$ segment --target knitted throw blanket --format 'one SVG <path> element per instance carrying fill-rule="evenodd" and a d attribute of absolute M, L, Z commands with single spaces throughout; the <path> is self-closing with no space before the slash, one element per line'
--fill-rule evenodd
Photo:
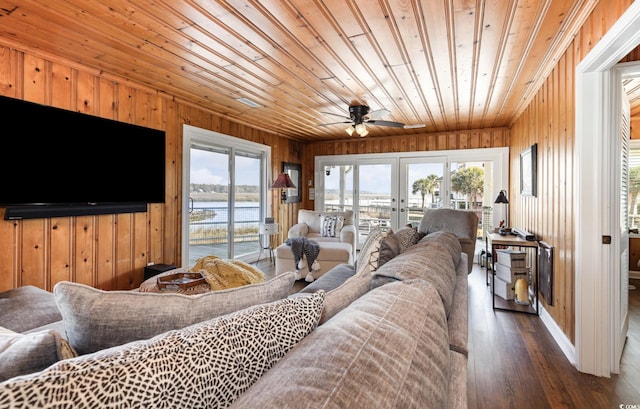
<path fill-rule="evenodd" d="M 203 257 L 197 260 L 194 266 L 189 269 L 193 272 L 200 272 L 210 286 L 213 291 L 243 286 L 249 284 L 261 283 L 265 281 L 265 277 L 263 272 L 243 261 L 231 259 L 223 259 L 213 255 Z"/>
<path fill-rule="evenodd" d="M 294 257 L 294 262 L 297 270 L 305 267 L 301 262 L 305 256 L 310 271 L 319 270 L 320 267 L 316 260 L 320 251 L 320 246 L 315 240 L 309 240 L 304 237 L 297 237 L 293 238 L 288 238 L 284 243 L 290 246 Z"/>

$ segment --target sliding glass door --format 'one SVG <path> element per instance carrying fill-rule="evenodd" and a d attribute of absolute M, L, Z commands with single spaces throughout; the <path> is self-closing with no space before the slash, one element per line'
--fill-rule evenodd
<path fill-rule="evenodd" d="M 183 265 L 193 265 L 198 258 L 209 255 L 247 260 L 254 259 L 260 250 L 259 235 L 259 224 L 267 212 L 266 177 L 269 152 L 268 147 L 202 129 L 185 126 L 184 139 L 183 194 L 187 205 L 183 213 Z"/>

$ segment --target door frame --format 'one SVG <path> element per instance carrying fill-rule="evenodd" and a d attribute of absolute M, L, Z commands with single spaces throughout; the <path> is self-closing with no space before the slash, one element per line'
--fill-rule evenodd
<path fill-rule="evenodd" d="M 336 165 L 351 165 L 359 162 L 376 163 L 370 160 L 390 161 L 399 164 L 401 159 L 440 157 L 446 158 L 446 172 L 451 161 L 466 162 L 493 161 L 494 165 L 493 171 L 494 175 L 490 188 L 490 197 L 497 197 L 499 190 L 509 190 L 509 147 L 500 147 L 498 148 L 486 148 L 451 150 L 400 152 L 369 154 L 358 154 L 338 155 L 316 156 L 314 160 L 314 179 L 315 193 L 314 210 L 319 211 L 323 210 L 324 196 L 324 172 L 325 166 Z M 395 178 L 398 179 L 398 173 Z"/>
<path fill-rule="evenodd" d="M 640 43 L 640 2 L 634 2 L 581 62 L 577 65 L 575 82 L 576 116 L 574 155 L 575 241 L 575 363 L 578 370 L 598 376 L 609 377 L 619 365 L 614 359 L 615 329 L 611 323 L 620 302 L 619 293 L 616 297 L 615 276 L 621 272 L 616 270 L 614 258 L 619 249 L 616 240 L 619 228 L 613 208 L 619 205 L 619 187 L 615 186 L 616 174 L 616 139 L 608 136 L 617 135 L 617 120 L 620 116 L 619 92 L 616 86 L 621 74 L 614 66 Z M 602 243 L 606 235 L 612 238 L 611 245 Z"/>
<path fill-rule="evenodd" d="M 231 147 L 235 150 L 247 151 L 264 155 L 264 163 L 261 170 L 260 181 L 262 188 L 260 195 L 262 206 L 260 218 L 262 221 L 268 215 L 272 214 L 272 205 L 267 190 L 271 176 L 270 172 L 271 166 L 271 147 L 269 146 L 227 135 L 217 132 L 184 124 L 183 129 L 182 160 L 182 209 L 181 213 L 182 225 L 182 235 L 181 242 L 182 254 L 181 259 L 182 267 L 188 267 L 189 259 L 188 255 L 189 251 L 189 214 L 188 210 L 190 177 L 190 155 L 191 145 L 196 142 L 204 146 L 208 145 Z M 255 252 L 239 259 L 245 261 L 251 261 L 257 258 L 259 253 L 259 247 Z M 233 184 L 234 173 L 230 172 L 230 183 Z"/>

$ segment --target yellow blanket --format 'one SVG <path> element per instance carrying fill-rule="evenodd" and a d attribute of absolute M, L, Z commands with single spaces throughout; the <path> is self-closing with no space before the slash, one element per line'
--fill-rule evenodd
<path fill-rule="evenodd" d="M 223 259 L 217 256 L 206 256 L 197 260 L 194 266 L 189 269 L 193 272 L 200 272 L 210 286 L 212 291 L 238 287 L 245 285 L 264 282 L 265 278 L 264 273 L 258 269 L 240 260 L 227 259 Z"/>

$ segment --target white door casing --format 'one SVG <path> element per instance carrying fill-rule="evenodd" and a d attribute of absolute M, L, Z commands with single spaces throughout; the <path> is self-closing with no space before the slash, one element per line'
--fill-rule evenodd
<path fill-rule="evenodd" d="M 615 217 L 618 212 L 620 192 L 616 179 L 618 155 L 616 150 L 619 139 L 619 96 L 614 65 L 640 43 L 640 2 L 634 2 L 576 68 L 576 119 L 574 152 L 575 242 L 575 340 L 576 366 L 578 370 L 598 376 L 608 377 L 615 369 L 613 362 L 615 333 L 619 330 L 612 325 L 613 310 L 621 306 L 615 283 L 620 271 L 615 269 L 619 259 L 619 224 Z M 611 237 L 611 244 L 603 244 L 603 238 Z"/>

